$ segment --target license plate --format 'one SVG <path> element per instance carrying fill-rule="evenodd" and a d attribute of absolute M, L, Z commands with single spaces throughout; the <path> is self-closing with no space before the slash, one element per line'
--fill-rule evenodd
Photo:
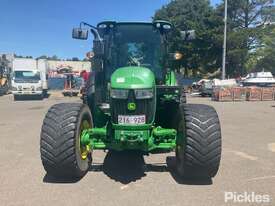
<path fill-rule="evenodd" d="M 118 124 L 144 124 L 146 123 L 146 119 L 145 115 L 118 115 Z"/>

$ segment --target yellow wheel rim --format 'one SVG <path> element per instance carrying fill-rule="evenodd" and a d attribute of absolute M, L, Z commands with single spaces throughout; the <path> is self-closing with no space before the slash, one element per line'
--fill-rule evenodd
<path fill-rule="evenodd" d="M 81 157 L 83 160 L 87 159 L 88 155 L 90 151 L 90 149 L 89 145 L 86 145 L 86 147 L 81 147 Z"/>
<path fill-rule="evenodd" d="M 80 138 L 81 140 L 81 135 L 83 131 L 90 128 L 90 124 L 87 120 L 83 120 L 80 127 L 79 143 L 80 149 L 80 153 L 81 157 L 83 160 L 87 159 L 90 152 L 90 146 L 88 145 L 81 145 Z"/>

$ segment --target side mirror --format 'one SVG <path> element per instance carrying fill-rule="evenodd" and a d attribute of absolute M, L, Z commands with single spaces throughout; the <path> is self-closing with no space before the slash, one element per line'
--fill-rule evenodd
<path fill-rule="evenodd" d="M 83 40 L 87 40 L 88 38 L 88 29 L 78 28 L 73 28 L 72 34 L 72 38 L 77 39 Z"/>
<path fill-rule="evenodd" d="M 185 40 L 190 41 L 195 39 L 196 37 L 195 30 L 189 30 L 185 31 L 182 31 L 180 32 L 181 36 L 182 39 Z"/>

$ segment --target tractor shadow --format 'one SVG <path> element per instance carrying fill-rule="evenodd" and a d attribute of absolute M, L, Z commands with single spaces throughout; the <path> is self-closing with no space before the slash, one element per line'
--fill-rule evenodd
<path fill-rule="evenodd" d="M 48 174 L 45 174 L 45 175 L 43 179 L 43 183 L 50 183 L 65 184 L 77 183 L 78 182 L 82 179 L 80 178 L 60 178 L 54 177 Z"/>
<path fill-rule="evenodd" d="M 146 173 L 151 172 L 165 172 L 170 173 L 171 177 L 179 184 L 190 185 L 209 185 L 213 184 L 212 179 L 184 179 L 177 174 L 175 165 L 176 161 L 175 157 L 166 157 L 166 163 L 162 163 L 146 164 L 142 153 L 134 152 L 121 152 L 109 151 L 106 155 L 103 164 L 99 164 L 95 163 L 91 166 L 90 171 L 97 172 L 102 172 L 106 175 L 111 179 L 115 181 L 119 182 L 123 184 L 128 184 L 132 182 L 136 182 L 146 176 Z"/>
<path fill-rule="evenodd" d="M 195 179 L 191 178 L 184 178 L 179 175 L 176 171 L 176 157 L 172 156 L 168 156 L 166 159 L 167 166 L 169 169 L 169 171 L 174 180 L 179 184 L 188 185 L 212 185 L 213 183 L 212 179 L 210 178 Z"/>
<path fill-rule="evenodd" d="M 26 96 L 21 96 L 15 97 L 17 98 L 13 100 L 17 102 L 24 101 L 42 101 L 43 99 L 39 96 L 35 96 L 29 95 L 31 96 L 24 95 Z"/>
<path fill-rule="evenodd" d="M 96 172 L 102 172 L 110 178 L 123 184 L 127 184 L 131 182 L 134 182 L 146 176 L 144 166 L 145 166 L 145 162 L 142 154 L 135 152 L 121 152 L 109 151 L 106 155 L 103 164 L 93 164 L 90 170 Z"/>

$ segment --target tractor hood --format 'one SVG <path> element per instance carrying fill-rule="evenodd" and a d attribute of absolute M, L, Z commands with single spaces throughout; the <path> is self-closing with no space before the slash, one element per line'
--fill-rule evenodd
<path fill-rule="evenodd" d="M 153 88 L 155 85 L 155 77 L 152 71 L 146 68 L 142 67 L 125 67 L 117 69 L 112 75 L 111 78 L 111 88 L 124 89 L 134 89 Z"/>

